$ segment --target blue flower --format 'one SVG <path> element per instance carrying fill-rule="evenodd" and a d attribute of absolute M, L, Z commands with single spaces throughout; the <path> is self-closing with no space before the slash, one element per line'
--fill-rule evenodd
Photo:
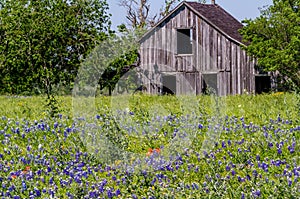
<path fill-rule="evenodd" d="M 109 190 L 108 188 L 107 193 L 108 198 L 113 198 L 114 194 L 112 193 L 110 189 Z"/>
<path fill-rule="evenodd" d="M 282 154 L 282 152 L 281 148 L 278 148 L 277 152 L 279 153 L 277 154 Z"/>
<path fill-rule="evenodd" d="M 203 127 L 203 125 L 202 124 L 198 124 L 198 129 L 202 129 Z"/>
<path fill-rule="evenodd" d="M 120 189 L 117 189 L 115 193 L 116 196 L 120 195 L 121 193 Z"/>
<path fill-rule="evenodd" d="M 260 161 L 260 156 L 258 155 L 256 155 L 256 160 L 259 161 Z"/>
<path fill-rule="evenodd" d="M 34 191 L 35 189 L 35 195 L 38 197 L 42 196 L 41 195 L 41 193 L 39 189 L 35 188 Z"/>
<path fill-rule="evenodd" d="M 26 190 L 27 188 L 26 184 L 23 180 L 22 185 L 23 190 Z"/>
<path fill-rule="evenodd" d="M 138 197 L 134 194 L 132 194 L 132 198 L 134 199 L 138 199 Z"/>
<path fill-rule="evenodd" d="M 226 145 L 224 141 L 222 141 L 222 148 L 226 148 Z"/>
<path fill-rule="evenodd" d="M 233 177 L 236 173 L 235 170 L 232 170 L 231 173 Z"/>
<path fill-rule="evenodd" d="M 258 189 L 257 191 L 256 189 L 255 195 L 258 197 L 262 196 L 261 195 L 261 191 Z"/>
<path fill-rule="evenodd" d="M 230 169 L 231 169 L 229 165 L 226 166 L 226 171 L 230 171 Z"/>
<path fill-rule="evenodd" d="M 289 177 L 288 179 L 288 186 L 290 187 L 292 185 L 292 181 Z"/>
<path fill-rule="evenodd" d="M 243 193 L 242 192 L 241 199 L 245 199 L 245 194 Z"/>

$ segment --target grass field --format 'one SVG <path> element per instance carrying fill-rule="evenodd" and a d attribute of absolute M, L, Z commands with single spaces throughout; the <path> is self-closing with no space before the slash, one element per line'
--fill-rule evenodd
<path fill-rule="evenodd" d="M 70 96 L 57 98 L 60 112 L 56 117 L 49 118 L 44 97 L 0 96 L 0 182 L 1 186 L 0 193 L 1 198 L 300 198 L 300 185 L 299 181 L 300 167 L 300 120 L 298 99 L 294 94 L 282 93 L 275 93 L 267 95 L 248 95 L 221 97 L 201 96 L 197 97 L 153 96 L 138 95 L 123 97 L 99 97 L 90 100 L 85 104 L 76 103 Z M 92 106 L 92 111 L 84 118 L 74 118 L 74 112 L 84 112 Z"/>

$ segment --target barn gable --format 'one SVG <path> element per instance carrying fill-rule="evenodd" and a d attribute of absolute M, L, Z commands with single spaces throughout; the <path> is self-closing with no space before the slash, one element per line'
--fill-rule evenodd
<path fill-rule="evenodd" d="M 242 48 L 242 36 L 237 32 L 243 25 L 218 5 L 214 4 L 203 4 L 195 2 L 182 2 L 168 15 L 161 20 L 141 38 L 140 43 L 141 67 L 149 76 L 144 80 L 152 85 L 147 88 L 149 93 L 159 93 L 167 91 L 178 94 L 200 94 L 206 92 L 208 87 L 212 87 L 218 95 L 241 94 L 246 90 L 253 93 L 255 89 L 255 60 L 248 56 Z"/>

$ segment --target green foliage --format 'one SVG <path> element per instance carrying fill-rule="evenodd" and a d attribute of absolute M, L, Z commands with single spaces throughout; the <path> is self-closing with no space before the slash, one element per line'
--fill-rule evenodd
<path fill-rule="evenodd" d="M 300 0 L 273 0 L 273 5 L 261 10 L 261 16 L 253 20 L 243 20 L 246 26 L 240 31 L 245 41 L 250 43 L 246 48 L 247 52 L 259 59 L 258 62 L 259 67 L 265 71 L 277 71 L 280 73 L 279 80 L 284 84 L 285 88 L 291 89 L 300 86 L 300 31 L 300 13 L 299 8 L 300 4 Z"/>
<path fill-rule="evenodd" d="M 106 68 L 99 81 L 100 86 L 100 90 L 104 90 L 102 89 L 107 88 L 109 89 L 109 94 L 110 96 L 112 92 L 122 76 L 133 68 L 135 67 L 135 65 L 131 65 L 137 60 L 138 56 L 138 52 L 137 49 L 135 49 L 116 58 L 109 66 L 110 67 Z"/>
<path fill-rule="evenodd" d="M 64 0 L 34 1 L 9 1 L 1 0 L 0 3 L 0 71 L 0 92 L 16 94 L 25 93 L 47 93 L 51 92 L 54 86 L 63 86 L 71 88 L 80 63 L 91 50 L 101 41 L 106 38 L 110 28 L 109 16 L 107 13 L 108 6 L 105 0 L 72 0 L 68 1 Z"/>

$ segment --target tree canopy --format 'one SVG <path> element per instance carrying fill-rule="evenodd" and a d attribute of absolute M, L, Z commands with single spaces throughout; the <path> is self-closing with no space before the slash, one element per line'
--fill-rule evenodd
<path fill-rule="evenodd" d="M 300 14 L 299 10 L 300 4 L 300 0 L 273 0 L 273 5 L 261 10 L 261 15 L 257 18 L 253 20 L 244 20 L 245 25 L 241 32 L 245 41 L 250 44 L 246 47 L 247 52 L 258 58 L 258 67 L 265 71 L 276 71 L 279 73 L 278 80 L 279 85 L 284 85 L 284 89 L 300 88 Z"/>
<path fill-rule="evenodd" d="M 109 19 L 110 15 L 107 13 L 108 7 L 106 0 L 46 0 L 36 1 L 24 0 L 18 1 L 0 0 L 0 92 L 17 94 L 27 92 L 32 93 L 33 90 L 43 92 L 48 89 L 52 89 L 51 85 L 63 84 L 65 86 L 71 86 L 76 74 L 81 61 L 100 41 L 104 40 L 110 32 L 110 23 Z"/>

